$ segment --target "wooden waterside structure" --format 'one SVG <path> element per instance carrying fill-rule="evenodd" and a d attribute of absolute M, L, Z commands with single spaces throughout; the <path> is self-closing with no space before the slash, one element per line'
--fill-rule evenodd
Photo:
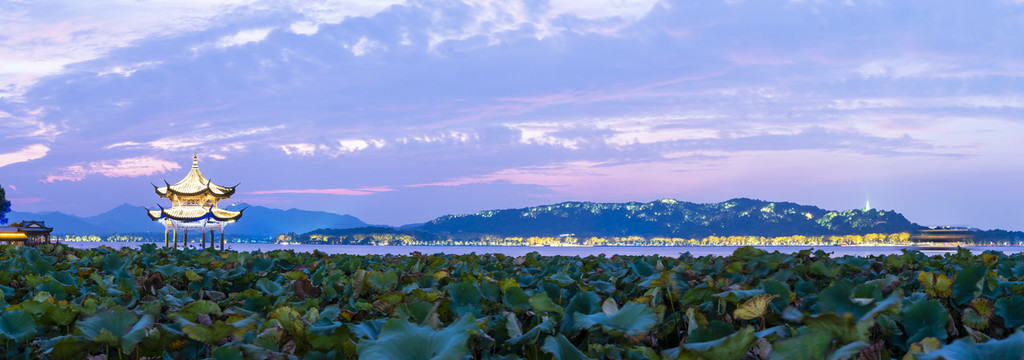
<path fill-rule="evenodd" d="M 53 228 L 45 226 L 45 221 L 40 221 L 27 220 L 17 223 L 13 223 L 9 226 L 0 227 L 0 244 L 16 244 L 33 246 L 38 244 L 51 243 L 51 235 Z"/>
<path fill-rule="evenodd" d="M 218 208 L 218 202 L 231 197 L 238 185 L 227 187 L 215 184 L 199 171 L 198 156 L 194 154 L 192 167 L 182 180 L 174 184 L 170 184 L 165 180 L 165 186 L 160 187 L 153 185 L 155 192 L 162 198 L 167 198 L 172 203 L 170 208 L 161 207 L 157 210 L 147 210 L 148 216 L 154 221 L 160 222 L 164 227 L 165 247 L 178 247 L 178 233 L 182 232 L 182 247 L 188 247 L 188 231 L 197 232 L 202 236 L 199 247 L 207 247 L 207 234 L 209 234 L 209 247 L 215 247 L 216 236 L 219 232 L 221 251 L 225 248 L 224 230 L 227 225 L 240 219 L 244 210 L 234 211 Z"/>

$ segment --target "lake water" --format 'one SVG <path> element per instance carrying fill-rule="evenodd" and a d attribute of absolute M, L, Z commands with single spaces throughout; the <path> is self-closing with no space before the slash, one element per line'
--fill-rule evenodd
<path fill-rule="evenodd" d="M 533 252 L 548 256 L 595 256 L 601 254 L 608 256 L 617 255 L 655 255 L 669 257 L 676 257 L 687 252 L 695 256 L 715 255 L 720 256 L 732 255 L 737 246 L 727 246 L 690 247 L 686 246 L 608 247 L 533 247 L 511 246 L 384 246 L 362 245 L 293 245 L 231 243 L 228 248 L 239 251 L 253 251 L 292 250 L 298 252 L 312 252 L 316 250 L 329 254 L 375 255 L 391 254 L 396 255 L 407 255 L 413 252 L 425 254 L 444 253 L 448 254 L 491 253 L 498 253 L 510 256 L 518 256 Z M 857 246 L 853 247 L 833 246 L 765 246 L 760 248 L 770 252 L 777 251 L 784 253 L 792 253 L 806 249 L 819 249 L 831 253 L 835 256 L 852 255 L 858 256 L 898 254 L 906 247 L 896 246 Z M 114 242 L 64 242 L 69 246 L 77 248 L 94 248 L 99 246 L 139 248 L 142 243 Z M 1006 246 L 969 247 L 973 253 L 980 253 L 989 250 L 999 251 L 1007 254 L 1023 252 L 1024 247 Z M 942 254 L 952 251 L 934 250 L 921 250 L 928 254 Z"/>

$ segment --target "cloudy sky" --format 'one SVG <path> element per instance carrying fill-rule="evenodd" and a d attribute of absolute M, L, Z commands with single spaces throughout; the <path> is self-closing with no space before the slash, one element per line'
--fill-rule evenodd
<path fill-rule="evenodd" d="M 278 208 L 298 208 L 351 214 L 371 223 L 397 225 L 428 220 L 440 215 L 583 200 L 604 202 L 647 201 L 663 198 L 712 203 L 738 197 L 797 202 L 832 209 L 859 208 L 868 196 L 876 208 L 897 210 L 918 223 L 1024 230 L 1024 2 L 1020 1 L 734 0 L 667 1 L 647 0 L 479 0 L 418 1 L 160 0 L 30 1 L 0 1 L 0 179 L 17 211 L 57 211 L 90 216 L 124 203 L 153 207 L 159 200 L 149 184 L 180 180 L 197 152 L 204 172 L 220 185 L 241 184 L 234 200 Z"/>

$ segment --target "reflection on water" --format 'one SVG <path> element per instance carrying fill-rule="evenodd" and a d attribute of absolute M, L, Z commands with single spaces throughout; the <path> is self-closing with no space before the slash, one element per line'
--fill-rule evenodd
<path fill-rule="evenodd" d="M 480 246 L 385 246 L 363 245 L 306 245 L 244 244 L 229 244 L 230 249 L 238 251 L 253 251 L 292 250 L 298 252 L 312 252 L 316 250 L 329 254 L 375 255 L 391 254 L 396 255 L 407 255 L 413 252 L 425 254 L 445 253 L 449 254 L 490 253 L 498 253 L 510 256 L 518 256 L 533 252 L 548 256 L 594 256 L 602 254 L 607 256 L 618 255 L 653 255 L 676 257 L 687 252 L 695 256 L 715 255 L 720 256 L 731 255 L 738 246 L 680 247 L 585 247 L 581 246 L 563 247 Z M 904 247 L 896 246 L 822 246 L 818 247 L 802 246 L 769 246 L 760 248 L 770 252 L 777 251 L 785 253 L 791 253 L 806 249 L 818 249 L 831 253 L 835 256 L 852 255 L 858 256 L 900 254 Z M 91 248 L 102 246 L 117 248 L 125 247 L 138 248 L 142 243 L 108 242 L 66 242 L 69 246 L 77 248 Z M 981 253 L 988 250 L 999 251 L 1005 253 L 1018 253 L 1024 251 L 1024 247 L 1004 246 L 981 246 L 968 248 L 973 253 Z M 923 248 L 919 250 L 929 255 L 936 255 L 957 251 L 953 250 Z"/>

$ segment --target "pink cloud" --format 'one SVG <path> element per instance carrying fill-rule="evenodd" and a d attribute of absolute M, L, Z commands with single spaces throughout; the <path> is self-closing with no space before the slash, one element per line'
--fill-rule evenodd
<path fill-rule="evenodd" d="M 292 189 L 270 190 L 249 192 L 245 194 L 254 195 L 287 194 L 317 194 L 336 195 L 355 196 L 368 195 L 381 192 L 395 191 L 395 190 L 387 187 L 363 187 L 365 188 L 351 189 L 340 188 L 324 189 Z"/>
<path fill-rule="evenodd" d="M 28 197 L 26 198 L 9 198 L 8 200 L 13 204 L 21 205 L 26 204 L 31 204 L 44 202 L 49 201 L 45 198 L 39 197 Z"/>
<path fill-rule="evenodd" d="M 93 162 L 85 164 L 75 165 L 69 166 L 61 169 L 59 173 L 50 175 L 44 180 L 50 183 L 58 181 L 80 181 L 91 175 L 97 174 L 107 177 L 135 177 L 152 175 L 180 169 L 182 167 L 176 163 L 151 157 L 137 157 L 124 159 Z"/>

